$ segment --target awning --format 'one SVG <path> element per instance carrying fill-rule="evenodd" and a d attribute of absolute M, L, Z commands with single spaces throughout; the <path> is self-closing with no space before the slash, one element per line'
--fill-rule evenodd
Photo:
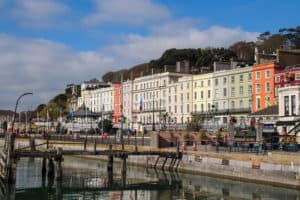
<path fill-rule="evenodd" d="M 278 121 L 276 122 L 276 126 L 295 126 L 298 122 L 299 124 L 299 121 L 293 120 L 291 121 Z"/>

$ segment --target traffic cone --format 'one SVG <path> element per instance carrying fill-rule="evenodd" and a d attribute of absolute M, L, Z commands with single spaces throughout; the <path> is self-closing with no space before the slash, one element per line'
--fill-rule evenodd
<path fill-rule="evenodd" d="M 185 143 L 183 142 L 181 147 L 183 152 L 184 150 L 185 152 L 186 148 Z"/>
<path fill-rule="evenodd" d="M 194 142 L 192 147 L 192 151 L 197 151 L 197 148 L 195 142 Z"/>

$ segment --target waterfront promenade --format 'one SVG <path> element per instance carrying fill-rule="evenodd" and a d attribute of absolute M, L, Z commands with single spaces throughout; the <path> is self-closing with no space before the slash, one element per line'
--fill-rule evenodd
<path fill-rule="evenodd" d="M 204 174 L 238 180 L 255 182 L 293 188 L 300 188 L 299 180 L 300 158 L 300 152 L 269 151 L 253 152 L 249 151 L 235 152 L 230 152 L 225 148 L 220 148 L 218 152 L 216 152 L 216 147 L 209 145 L 197 145 L 197 150 L 190 146 L 183 153 L 182 161 L 180 163 L 177 170 L 183 172 L 189 173 Z M 82 150 L 85 144 L 81 141 L 86 141 L 86 150 L 93 151 L 95 143 L 98 141 L 97 145 L 97 149 L 106 149 L 108 144 L 101 144 L 102 139 L 90 136 L 88 140 L 83 140 L 80 138 L 69 138 L 72 140 L 78 140 L 77 142 L 73 141 L 72 143 L 68 142 L 68 137 L 61 137 L 51 141 L 49 148 L 54 149 L 61 148 L 65 151 L 72 150 Z M 163 159 L 158 160 L 157 156 L 153 155 L 138 156 L 133 156 L 129 155 L 127 161 L 128 165 L 137 165 L 151 168 L 152 167 L 163 168 L 168 169 L 171 164 L 171 161 L 166 161 Z M 145 146 L 139 145 L 138 150 L 147 150 L 163 152 L 175 152 L 177 148 L 158 148 L 143 144 Z M 28 146 L 29 138 L 16 138 L 16 149 Z M 82 157 L 93 159 L 107 160 L 107 156 L 79 155 Z M 46 141 L 42 138 L 36 138 L 36 144 L 44 143 Z M 124 145 L 125 150 L 134 150 L 134 146 Z M 116 144 L 113 148 L 116 149 L 122 149 L 121 145 Z M 115 158 L 114 162 L 121 162 L 123 161 Z M 144 138 L 145 142 L 151 139 L 149 138 Z M 114 138 L 110 138 L 110 141 L 115 141 Z M 130 137 L 128 141 L 132 141 Z"/>

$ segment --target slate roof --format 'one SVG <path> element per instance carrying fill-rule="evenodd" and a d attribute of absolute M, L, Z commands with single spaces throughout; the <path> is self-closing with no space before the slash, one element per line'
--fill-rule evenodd
<path fill-rule="evenodd" d="M 268 116 L 272 115 L 270 116 L 278 115 L 279 113 L 279 109 L 278 105 L 273 105 L 275 106 L 271 106 L 265 109 L 257 111 L 258 112 L 251 113 L 252 116 Z"/>

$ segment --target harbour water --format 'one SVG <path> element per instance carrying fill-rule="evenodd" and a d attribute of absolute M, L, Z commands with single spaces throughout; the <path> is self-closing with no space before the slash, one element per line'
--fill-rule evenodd
<path fill-rule="evenodd" d="M 108 181 L 106 169 L 106 162 L 75 157 L 65 157 L 63 164 L 63 179 L 60 183 L 54 179 L 42 178 L 41 171 L 41 165 L 42 163 L 40 159 L 22 159 L 18 161 L 17 170 L 17 178 L 16 185 L 10 186 L 1 184 L 1 192 L 3 195 L 0 199 L 35 200 L 46 200 L 63 199 L 86 200 L 90 199 L 95 200 L 102 199 L 106 200 L 110 199 L 139 200 L 151 200 L 204 199 L 251 199 L 260 200 L 264 199 L 293 200 L 300 200 L 300 191 L 296 190 L 271 186 L 230 180 L 206 176 L 165 172 L 140 167 L 128 166 L 125 184 L 122 184 L 121 165 L 115 162 L 114 167 L 113 183 Z"/>

